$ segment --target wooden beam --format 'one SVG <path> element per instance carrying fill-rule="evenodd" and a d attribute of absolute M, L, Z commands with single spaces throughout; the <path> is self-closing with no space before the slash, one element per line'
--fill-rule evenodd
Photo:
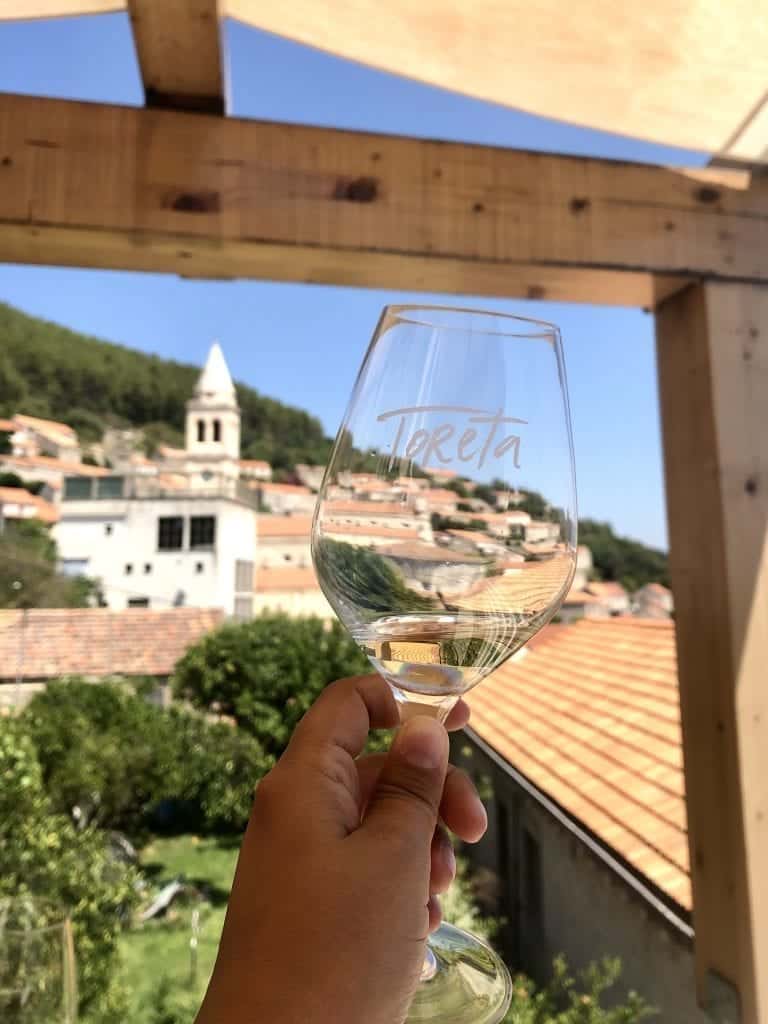
<path fill-rule="evenodd" d="M 218 4 L 216 0 L 134 0 L 128 0 L 128 7 L 147 106 L 169 109 L 191 110 L 215 114 L 224 114 L 224 97 Z"/>
<path fill-rule="evenodd" d="M 726 183 L 701 182 L 681 172 L 656 167 L 306 127 L 14 96 L 0 96 L 0 260 L 167 271 L 188 276 L 248 276 L 472 294 L 476 293 L 648 305 L 692 278 L 768 281 L 768 195 Z"/>
<path fill-rule="evenodd" d="M 123 11 L 126 5 L 126 0 L 0 0 L 0 21 L 9 20 L 24 20 L 46 18 L 90 15 Z"/>
<path fill-rule="evenodd" d="M 709 283 L 690 287 L 663 302 L 658 310 L 657 331 L 669 520 L 672 581 L 675 600 L 696 941 L 697 979 L 702 1002 L 713 1002 L 733 985 L 741 1002 L 740 1024 L 764 1024 L 768 1017 L 768 635 L 768 287 L 730 283 Z M 738 1020 L 725 1014 L 716 1020 Z"/>

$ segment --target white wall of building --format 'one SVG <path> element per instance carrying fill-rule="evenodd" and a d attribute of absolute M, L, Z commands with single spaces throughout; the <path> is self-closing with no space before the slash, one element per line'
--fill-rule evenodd
<path fill-rule="evenodd" d="M 280 611 L 293 616 L 315 615 L 325 619 L 335 619 L 335 614 L 321 591 L 318 589 L 301 591 L 269 591 L 259 592 L 254 595 L 253 608 L 255 616 L 265 611 Z"/>
<path fill-rule="evenodd" d="M 217 607 L 232 615 L 236 610 L 236 564 L 238 560 L 251 563 L 250 572 L 242 571 L 243 595 L 250 597 L 256 551 L 255 510 L 239 502 L 223 498 L 194 497 L 181 499 L 163 498 L 64 501 L 61 506 L 61 519 L 54 530 L 64 571 L 80 572 L 102 581 L 105 599 L 110 607 L 127 608 L 130 599 L 148 598 L 150 607 L 169 607 L 183 595 L 183 604 L 195 607 Z M 214 516 L 216 523 L 213 550 L 190 549 L 190 519 L 194 516 Z M 180 516 L 184 519 L 183 544 L 181 550 L 161 550 L 158 546 L 159 518 Z"/>

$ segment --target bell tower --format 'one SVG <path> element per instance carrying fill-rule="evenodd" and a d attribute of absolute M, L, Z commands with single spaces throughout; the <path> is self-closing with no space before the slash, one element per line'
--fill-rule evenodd
<path fill-rule="evenodd" d="M 214 342 L 210 349 L 205 365 L 196 384 L 193 396 L 186 404 L 186 450 L 188 458 L 197 462 L 209 464 L 211 469 L 222 471 L 224 462 L 237 462 L 240 456 L 240 427 L 241 419 L 234 385 L 222 351 L 218 342 Z"/>

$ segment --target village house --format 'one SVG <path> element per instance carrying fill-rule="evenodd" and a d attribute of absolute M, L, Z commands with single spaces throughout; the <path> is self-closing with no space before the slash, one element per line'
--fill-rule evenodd
<path fill-rule="evenodd" d="M 19 456 L 35 456 L 44 455 L 69 463 L 81 463 L 82 451 L 75 431 L 67 424 L 22 414 L 15 414 L 11 421 L 15 428 L 10 438 L 13 454 Z"/>
<path fill-rule="evenodd" d="M 167 683 L 176 663 L 189 647 L 223 623 L 222 610 L 207 608 L 124 609 L 88 608 L 61 609 L 0 610 L 0 714 L 23 706 L 50 681 L 75 676 L 94 682 L 109 678 L 149 678 L 155 682 L 162 702 L 168 702 Z"/>
<path fill-rule="evenodd" d="M 666 587 L 659 583 L 654 582 L 647 584 L 633 594 L 632 605 L 633 613 L 637 616 L 645 618 L 666 619 L 671 617 L 674 611 L 674 604 L 672 592 Z"/>
<path fill-rule="evenodd" d="M 163 471 L 156 474 L 111 475 L 101 470 L 95 479 L 80 475 L 66 478 L 58 524 L 54 528 L 63 572 L 99 579 L 102 595 L 110 608 L 191 606 L 220 608 L 236 618 L 250 618 L 253 608 L 253 573 L 256 554 L 256 505 L 254 493 L 239 480 L 240 417 L 234 386 L 219 346 L 214 344 L 187 407 L 186 448 L 165 453 Z"/>
<path fill-rule="evenodd" d="M 608 954 L 622 959 L 622 976 L 613 998 L 620 999 L 633 988 L 659 1010 L 661 1022 L 705 1024 L 713 1019 L 695 1004 L 691 885 L 673 623 L 622 618 L 546 627 L 530 644 L 468 695 L 472 713 L 469 730 L 452 738 L 453 759 L 471 774 L 485 795 L 490 827 L 480 843 L 463 851 L 481 876 L 489 910 L 506 920 L 501 942 L 509 961 L 540 980 L 549 976 L 553 957 L 563 952 L 574 971 Z"/>
<path fill-rule="evenodd" d="M 29 519 L 36 519 L 48 525 L 55 523 L 59 517 L 58 508 L 52 503 L 38 495 L 34 495 L 25 489 L 12 487 L 0 487 L 0 533 L 6 522 Z"/>

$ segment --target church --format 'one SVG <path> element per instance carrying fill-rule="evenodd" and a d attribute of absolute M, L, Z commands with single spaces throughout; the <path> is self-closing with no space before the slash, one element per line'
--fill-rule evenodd
<path fill-rule="evenodd" d="M 161 448 L 156 461 L 136 459 L 121 472 L 92 479 L 76 476 L 65 478 L 58 524 L 54 527 L 62 571 L 98 580 L 105 604 L 113 608 L 188 606 L 222 608 L 227 615 L 242 619 L 252 616 L 257 525 L 255 492 L 240 475 L 250 467 L 240 461 L 240 415 L 235 388 L 220 346 L 214 343 L 187 406 L 185 449 Z"/>

